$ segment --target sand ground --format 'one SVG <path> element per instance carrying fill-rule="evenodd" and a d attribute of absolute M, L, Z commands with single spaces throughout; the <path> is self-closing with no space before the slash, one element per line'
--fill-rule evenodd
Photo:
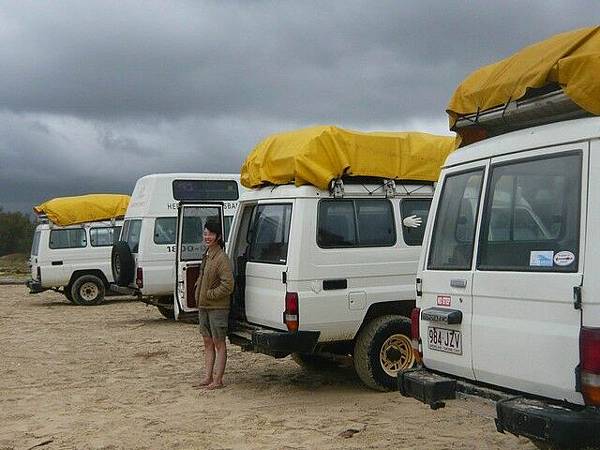
<path fill-rule="evenodd" d="M 396 392 L 378 393 L 364 388 L 351 369 L 339 369 L 318 373 L 304 371 L 289 358 L 276 360 L 266 356 L 240 352 L 236 347 L 230 347 L 225 389 L 210 392 L 192 389 L 191 385 L 198 380 L 201 368 L 202 348 L 196 327 L 192 324 L 168 322 L 154 308 L 129 300 L 111 300 L 97 307 L 80 307 L 69 304 L 61 295 L 53 292 L 29 296 L 24 286 L 0 286 L 0 449 L 117 448 L 269 448 L 286 449 L 309 448 L 534 448 L 527 440 L 497 433 L 493 421 L 494 411 L 491 405 L 476 400 L 455 400 L 437 412 Z"/>

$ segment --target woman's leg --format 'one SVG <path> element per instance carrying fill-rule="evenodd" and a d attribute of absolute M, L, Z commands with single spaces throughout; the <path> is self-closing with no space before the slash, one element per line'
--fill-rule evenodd
<path fill-rule="evenodd" d="M 209 389 L 215 389 L 223 387 L 223 377 L 226 365 L 227 357 L 227 350 L 226 343 L 225 339 L 214 339 L 213 341 L 216 352 L 216 359 L 214 375 L 213 381 L 206 387 Z"/>

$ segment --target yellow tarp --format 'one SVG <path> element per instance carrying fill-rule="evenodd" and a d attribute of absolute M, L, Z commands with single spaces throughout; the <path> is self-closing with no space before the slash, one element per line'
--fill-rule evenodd
<path fill-rule="evenodd" d="M 559 34 L 525 48 L 505 59 L 477 70 L 469 75 L 456 89 L 447 108 L 450 119 L 450 129 L 453 129 L 458 117 L 493 108 L 521 98 L 529 88 L 539 88 L 552 83 L 558 83 L 568 97 L 583 109 L 600 116 L 600 25 Z"/>
<path fill-rule="evenodd" d="M 55 198 L 32 208 L 38 214 L 44 214 L 54 223 L 58 225 L 63 226 L 102 220 L 108 220 L 124 216 L 128 206 L 130 198 L 128 195 L 112 194 L 91 194 L 87 195 Z"/>
<path fill-rule="evenodd" d="M 346 130 L 333 126 L 318 126 L 314 127 L 271 135 L 257 145 L 249 155 L 241 168 L 241 182 L 245 187 L 252 188 L 268 184 L 286 184 L 293 183 L 297 185 L 310 184 L 322 189 L 327 189 L 331 180 L 344 176 L 370 176 L 401 180 L 430 181 L 437 181 L 441 166 L 450 152 L 455 149 L 455 137 L 439 136 L 415 132 L 359 132 Z"/>

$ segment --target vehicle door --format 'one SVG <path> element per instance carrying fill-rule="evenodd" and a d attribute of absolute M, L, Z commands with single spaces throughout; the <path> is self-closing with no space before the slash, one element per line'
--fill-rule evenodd
<path fill-rule="evenodd" d="M 491 159 L 477 258 L 477 267 L 473 281 L 473 302 L 472 343 L 474 375 L 480 381 L 553 398 L 576 401 L 575 374 L 579 359 L 579 332 L 582 312 L 574 306 L 574 297 L 582 283 L 586 201 L 586 184 L 588 144 L 582 143 L 526 152 L 515 155 Z"/>
<path fill-rule="evenodd" d="M 471 355 L 471 329 L 473 262 L 473 252 L 477 231 L 477 219 L 479 215 L 482 189 L 486 172 L 487 161 L 465 164 L 444 171 L 440 189 L 436 191 L 434 202 L 435 220 L 427 226 L 428 245 L 423 248 L 424 256 L 417 278 L 420 282 L 417 286 L 417 306 L 421 308 L 420 332 L 424 362 L 427 367 L 467 378 L 473 378 Z"/>
<path fill-rule="evenodd" d="M 175 320 L 181 313 L 192 313 L 198 311 L 195 296 L 195 284 L 199 275 L 203 256 L 206 250 L 203 238 L 204 226 L 208 220 L 215 220 L 219 222 L 223 237 L 223 208 L 221 204 L 180 203 L 178 210 L 176 245 L 175 289 L 174 302 Z"/>
<path fill-rule="evenodd" d="M 283 314 L 285 307 L 288 248 L 291 224 L 293 202 L 259 202 L 253 210 L 249 234 L 249 243 L 246 260 L 245 311 L 248 322 L 273 328 L 284 329 Z"/>

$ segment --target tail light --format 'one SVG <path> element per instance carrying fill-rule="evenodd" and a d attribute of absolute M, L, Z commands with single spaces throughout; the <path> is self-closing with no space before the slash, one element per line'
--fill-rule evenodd
<path fill-rule="evenodd" d="M 41 278 L 41 269 L 38 265 L 36 272 L 37 277 L 37 281 L 41 282 L 42 281 Z"/>
<path fill-rule="evenodd" d="M 600 328 L 594 328 L 582 327 L 580 334 L 580 347 L 581 389 L 586 405 L 600 406 Z"/>
<path fill-rule="evenodd" d="M 284 322 L 290 332 L 294 332 L 298 330 L 299 324 L 298 294 L 291 292 L 286 293 L 285 301 Z"/>
<path fill-rule="evenodd" d="M 414 308 L 411 312 L 411 340 L 414 356 L 417 361 L 421 361 L 422 355 L 419 348 L 420 334 L 420 308 Z"/>
<path fill-rule="evenodd" d="M 138 267 L 136 271 L 136 278 L 135 283 L 138 288 L 141 289 L 143 288 L 143 269 L 140 267 Z"/>

